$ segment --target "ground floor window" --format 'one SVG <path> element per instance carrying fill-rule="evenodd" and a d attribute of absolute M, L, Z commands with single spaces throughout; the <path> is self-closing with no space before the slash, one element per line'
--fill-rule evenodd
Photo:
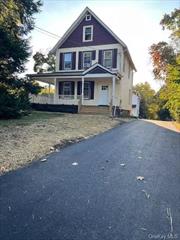
<path fill-rule="evenodd" d="M 91 99 L 91 87 L 90 82 L 84 82 L 84 99 Z"/>
<path fill-rule="evenodd" d="M 73 100 L 74 96 L 74 90 L 75 82 L 73 81 L 61 81 L 63 82 L 59 82 L 59 98 L 63 99 L 64 98 L 69 98 L 67 99 L 72 98 Z"/>
<path fill-rule="evenodd" d="M 94 88 L 95 84 L 94 81 L 85 81 L 84 84 L 84 99 L 86 100 L 90 99 L 94 99 Z M 82 93 L 82 81 L 78 81 L 77 92 L 78 95 L 81 95 Z"/>
<path fill-rule="evenodd" d="M 71 95 L 72 90 L 72 86 L 71 82 L 64 82 L 63 85 L 63 95 Z"/>

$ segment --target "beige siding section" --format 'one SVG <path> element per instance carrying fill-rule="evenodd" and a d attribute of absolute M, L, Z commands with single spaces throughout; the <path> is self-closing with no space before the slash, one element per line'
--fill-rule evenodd
<path fill-rule="evenodd" d="M 121 104 L 121 108 L 127 110 L 131 110 L 132 106 L 132 96 L 133 78 L 133 71 L 126 56 L 124 57 L 125 63 L 125 71 L 121 80 L 120 86 Z M 130 70 L 130 74 L 129 72 Z"/>

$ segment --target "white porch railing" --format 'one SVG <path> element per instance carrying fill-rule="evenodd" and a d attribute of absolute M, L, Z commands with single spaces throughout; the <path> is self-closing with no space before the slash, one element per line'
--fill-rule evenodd
<path fill-rule="evenodd" d="M 30 102 L 32 103 L 47 104 L 54 104 L 54 94 L 48 94 L 50 95 L 45 94 L 47 95 L 30 95 Z"/>
<path fill-rule="evenodd" d="M 54 97 L 54 94 L 40 94 L 38 95 L 30 95 L 30 101 L 31 103 L 48 104 L 55 104 L 74 105 L 78 105 L 81 98 L 81 95 L 55 95 Z"/>
<path fill-rule="evenodd" d="M 81 97 L 81 95 L 76 95 L 78 96 L 74 95 L 59 95 L 59 99 L 68 99 L 66 100 L 80 99 Z"/>

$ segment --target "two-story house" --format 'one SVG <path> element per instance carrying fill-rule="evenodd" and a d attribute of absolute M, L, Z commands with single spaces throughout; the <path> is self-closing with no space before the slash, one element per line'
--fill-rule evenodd
<path fill-rule="evenodd" d="M 87 7 L 84 10 L 53 48 L 50 52 L 56 55 L 56 72 L 33 74 L 29 75 L 37 80 L 56 85 L 55 86 L 55 93 L 51 103 L 58 105 L 68 106 L 72 106 L 76 107 L 78 112 L 112 112 L 112 109 L 119 109 L 130 114 L 132 102 L 133 71 L 137 71 L 135 67 L 127 47 L 124 42 L 115 35 L 108 26 L 103 23 L 94 13 L 94 12 Z"/>

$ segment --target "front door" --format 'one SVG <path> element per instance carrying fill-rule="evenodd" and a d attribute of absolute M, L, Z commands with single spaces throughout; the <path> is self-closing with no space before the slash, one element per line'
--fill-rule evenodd
<path fill-rule="evenodd" d="M 99 105 L 109 105 L 109 87 L 107 85 L 104 85 L 100 86 L 100 92 L 99 101 Z"/>

